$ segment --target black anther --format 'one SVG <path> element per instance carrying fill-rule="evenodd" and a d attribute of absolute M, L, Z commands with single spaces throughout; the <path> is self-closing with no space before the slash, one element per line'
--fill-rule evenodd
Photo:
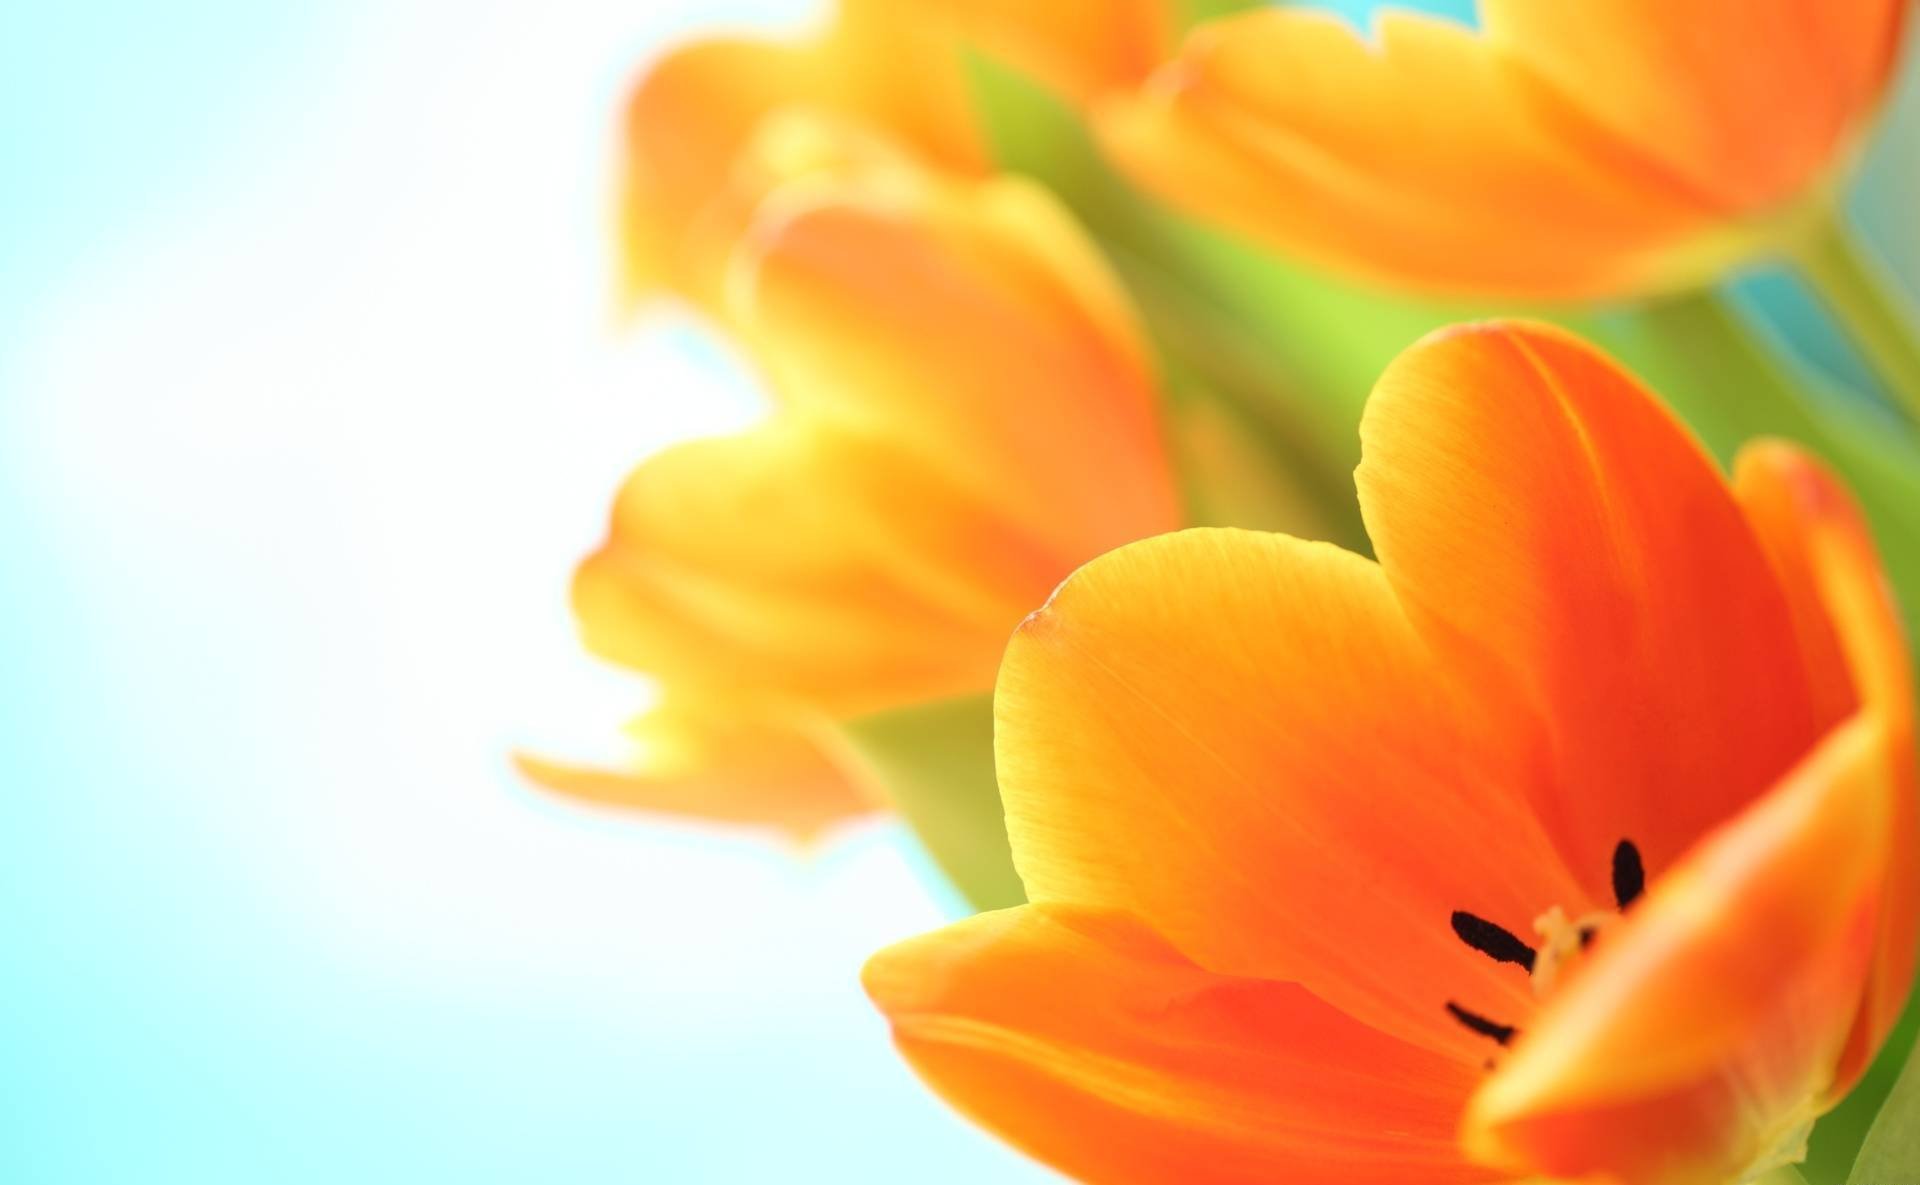
<path fill-rule="evenodd" d="M 1642 895 L 1645 885 L 1645 871 L 1638 848 L 1631 840 L 1623 839 L 1615 846 L 1612 858 L 1612 886 L 1617 905 L 1624 910 Z"/>
<path fill-rule="evenodd" d="M 1507 929 L 1469 912 L 1455 910 L 1451 916 L 1451 926 L 1456 935 L 1469 946 L 1497 961 L 1517 964 L 1532 972 L 1537 952 Z"/>
<path fill-rule="evenodd" d="M 1492 1039 L 1502 1046 L 1508 1045 L 1518 1032 L 1513 1026 L 1500 1024 L 1471 1011 L 1450 1000 L 1445 1006 L 1448 1012 L 1463 1025 L 1475 1033 Z"/>

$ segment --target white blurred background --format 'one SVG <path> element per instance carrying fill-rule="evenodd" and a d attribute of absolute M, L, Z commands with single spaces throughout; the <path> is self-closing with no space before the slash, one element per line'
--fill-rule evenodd
<path fill-rule="evenodd" d="M 520 786 L 506 764 L 514 745 L 586 743 L 639 703 L 635 689 L 581 657 L 564 604 L 569 567 L 597 538 L 616 482 L 645 451 L 669 439 L 741 422 L 755 401 L 715 347 L 683 325 L 622 334 L 609 317 L 605 220 L 614 113 L 630 75 L 671 33 L 808 10 L 806 3 L 173 0 L 166 5 L 94 1 L 0 12 L 0 972 L 0 1181 L 27 1183 L 1017 1181 L 1044 1177 L 946 1113 L 897 1061 L 854 981 L 867 952 L 944 919 L 897 834 L 873 827 L 798 860 L 771 843 L 577 810 Z"/>

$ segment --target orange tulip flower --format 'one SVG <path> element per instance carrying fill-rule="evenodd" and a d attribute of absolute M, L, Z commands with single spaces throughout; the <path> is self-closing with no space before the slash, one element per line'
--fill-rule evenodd
<path fill-rule="evenodd" d="M 1579 340 L 1543 327 L 1494 323 L 1436 334 L 1391 365 L 1366 408 L 1358 491 L 1379 561 L 1281 535 L 1197 529 L 1129 545 L 1082 568 L 1014 636 L 997 685 L 997 754 L 1014 854 L 1033 905 L 986 914 L 880 953 L 866 980 L 917 1071 L 964 1111 L 1038 1157 L 1088 1181 L 1378 1185 L 1558 1178 L 1654 1185 L 1736 1181 L 1797 1157 L 1810 1123 L 1852 1085 L 1889 1031 L 1912 979 L 1919 876 L 1910 669 L 1874 549 L 1848 497 L 1818 465 L 1783 443 L 1750 445 L 1730 485 L 1648 392 Z"/>
<path fill-rule="evenodd" d="M 1139 95 L 1117 103 L 1102 117 L 1104 137 L 1117 158 L 1148 186 L 1201 214 L 1224 221 L 1315 264 L 1419 291 L 1531 298 L 1611 297 L 1698 285 L 1756 251 L 1784 248 L 1816 230 L 1886 85 L 1910 4 L 1894 0 L 1480 0 L 1480 31 L 1426 15 L 1387 11 L 1368 40 L 1329 13 L 1261 8 L 1202 27 Z"/>
<path fill-rule="evenodd" d="M 630 297 L 670 289 L 715 313 L 725 308 L 720 286 L 726 259 L 762 190 L 759 180 L 738 170 L 739 154 L 771 113 L 798 107 L 864 124 L 942 167 L 976 175 L 989 171 L 986 149 L 972 116 L 963 69 L 963 51 L 974 46 L 1026 71 L 1077 102 L 1138 81 L 1173 48 L 1173 0 L 1051 0 L 1043 4 L 994 0 L 839 0 L 830 25 L 809 39 L 790 42 L 736 38 L 698 42 L 667 54 L 633 91 L 626 111 L 620 225 L 623 242 L 623 282 Z"/>
<path fill-rule="evenodd" d="M 680 444 L 641 464 L 617 497 L 608 542 L 579 568 L 573 598 L 587 646 L 598 655 L 661 680 L 667 704 L 637 726 L 643 750 L 630 768 L 597 771 L 528 762 L 537 780 L 602 801 L 809 828 L 873 805 L 863 777 L 835 743 L 834 725 L 882 710 L 989 691 L 1008 633 L 1075 566 L 1121 543 L 1178 526 L 1182 509 L 1162 444 L 1151 365 L 1123 292 L 1091 244 L 1047 193 L 1019 179 L 954 180 L 868 149 L 836 148 L 831 128 L 777 128 L 780 144 L 828 145 L 811 159 L 840 161 L 775 190 L 761 205 L 731 264 L 729 322 L 765 374 L 778 406 L 769 421 L 741 435 Z"/>

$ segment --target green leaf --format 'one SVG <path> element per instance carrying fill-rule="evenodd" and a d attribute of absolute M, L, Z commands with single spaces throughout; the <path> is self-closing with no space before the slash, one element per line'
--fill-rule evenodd
<path fill-rule="evenodd" d="M 1025 902 L 1024 889 L 1012 861 L 994 769 L 991 696 L 983 695 L 939 701 L 864 717 L 844 726 L 849 740 L 891 796 L 894 806 L 962 896 L 977 910 L 999 909 Z"/>
<path fill-rule="evenodd" d="M 1868 1130 L 1846 1185 L 1909 1185 L 1920 1180 L 1920 1057 L 1910 1057 Z M 1903 1020 L 1911 1035 L 1911 1015 Z"/>
<path fill-rule="evenodd" d="M 1809 1185 L 1837 1185 L 1854 1180 L 1868 1159 L 1863 1146 L 1875 1137 L 1877 1117 L 1886 1114 L 1906 1117 L 1891 1121 L 1896 1130 L 1902 1123 L 1920 1122 L 1920 1085 L 1912 1081 L 1916 1075 L 1906 1069 L 1915 1050 L 1915 1039 L 1920 1030 L 1920 994 L 1911 995 L 1903 1013 L 1880 1052 L 1856 1086 L 1836 1108 L 1816 1123 L 1809 1142 L 1809 1155 L 1802 1169 Z M 1905 1094 L 1904 1104 L 1890 1097 L 1897 1091 Z M 1906 1180 L 1920 1180 L 1920 1176 L 1909 1175 Z M 1890 1131 L 1884 1134 L 1890 1139 L 1897 1133 Z"/>
<path fill-rule="evenodd" d="M 1185 0 L 1180 6 L 1180 13 L 1183 18 L 1183 28 L 1188 28 L 1212 19 L 1266 6 L 1267 0 Z"/>
<path fill-rule="evenodd" d="M 1258 398 L 1247 399 L 1212 384 L 1174 359 L 1167 360 L 1162 378 L 1167 436 L 1185 501 L 1184 523 L 1191 526 L 1229 526 L 1288 533 L 1299 537 L 1328 540 L 1364 554 L 1369 542 L 1344 473 L 1328 473 L 1315 456 L 1303 455 L 1271 413 L 1272 404 Z"/>

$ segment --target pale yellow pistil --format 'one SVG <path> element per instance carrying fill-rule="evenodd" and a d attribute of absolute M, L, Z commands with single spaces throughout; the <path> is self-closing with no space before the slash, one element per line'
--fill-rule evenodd
<path fill-rule="evenodd" d="M 1540 939 L 1531 974 L 1531 982 L 1536 999 L 1548 996 L 1566 968 L 1578 959 L 1604 930 L 1618 921 L 1620 915 L 1611 911 L 1592 911 L 1570 921 L 1564 910 L 1556 905 L 1537 917 L 1532 924 Z"/>

